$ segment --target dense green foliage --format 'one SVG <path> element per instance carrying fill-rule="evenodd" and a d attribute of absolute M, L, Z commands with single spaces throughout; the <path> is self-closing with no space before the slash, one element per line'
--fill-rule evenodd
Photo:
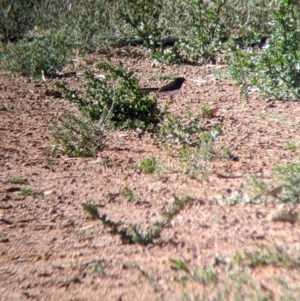
<path fill-rule="evenodd" d="M 232 57 L 231 61 L 230 70 L 233 77 L 242 86 L 242 91 L 246 93 L 249 87 L 257 87 L 263 95 L 276 99 L 296 100 L 300 99 L 300 20 L 298 7 L 290 0 L 283 0 L 278 10 L 274 12 L 273 27 L 273 32 L 264 51 L 253 51 L 253 49 L 238 49 Z"/>
<path fill-rule="evenodd" d="M 42 38 L 31 39 L 27 38 L 22 39 L 19 43 L 14 46 L 7 47 L 7 52 L 3 55 L 6 67 L 14 71 L 17 71 L 21 69 L 26 70 L 27 73 L 34 77 L 41 77 L 42 73 L 46 75 L 55 75 L 69 62 L 68 58 L 72 48 L 72 43 L 63 32 L 59 31 L 58 32 L 44 35 Z"/>

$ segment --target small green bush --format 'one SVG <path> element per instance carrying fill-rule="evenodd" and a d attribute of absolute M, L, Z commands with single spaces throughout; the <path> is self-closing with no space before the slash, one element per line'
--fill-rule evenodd
<path fill-rule="evenodd" d="M 68 112 L 65 112 L 59 121 L 55 123 L 52 131 L 52 135 L 54 139 L 53 156 L 60 153 L 65 154 L 71 157 L 76 157 L 80 156 L 87 157 L 95 157 L 97 150 L 104 147 L 104 125 L 96 121 L 93 121 L 86 117 L 82 116 L 77 117 L 72 114 Z"/>
<path fill-rule="evenodd" d="M 184 120 L 181 118 L 175 117 L 170 115 L 166 115 L 163 121 L 160 125 L 159 130 L 157 134 L 159 139 L 160 139 L 164 142 L 167 142 L 173 144 L 185 145 L 194 146 L 200 144 L 200 138 L 202 130 L 200 123 L 200 116 L 189 116 L 189 120 Z"/>
<path fill-rule="evenodd" d="M 34 77 L 40 77 L 43 71 L 45 75 L 54 75 L 58 72 L 69 62 L 68 57 L 72 49 L 72 43 L 62 31 L 54 33 L 47 33 L 44 37 L 28 38 L 22 39 L 18 44 L 9 46 L 4 55 L 5 67 L 10 70 L 26 69 L 29 74 Z"/>
<path fill-rule="evenodd" d="M 141 161 L 140 166 L 140 170 L 146 173 L 153 173 L 161 169 L 161 166 L 159 166 L 155 158 L 156 157 L 149 157 L 151 158 L 147 158 Z"/>
<path fill-rule="evenodd" d="M 296 202 L 300 203 L 300 163 L 295 163 L 297 164 L 289 164 L 281 166 L 277 166 L 274 168 L 276 177 L 279 179 L 280 183 L 281 186 L 284 187 L 284 192 L 282 197 L 282 201 L 287 202 L 292 202 L 296 203 Z"/>
<path fill-rule="evenodd" d="M 63 90 L 65 97 L 73 103 L 78 105 L 79 109 L 93 120 L 100 120 L 110 112 L 109 125 L 112 128 L 127 129 L 133 128 L 148 129 L 153 129 L 159 121 L 158 117 L 160 112 L 157 106 L 157 101 L 155 96 L 149 97 L 139 88 L 139 82 L 132 72 L 125 70 L 122 64 L 115 66 L 109 61 L 96 64 L 100 74 L 106 75 L 99 78 L 90 70 L 85 72 L 85 78 L 87 82 L 87 86 L 85 91 L 75 91 L 69 90 L 65 83 L 60 85 Z"/>

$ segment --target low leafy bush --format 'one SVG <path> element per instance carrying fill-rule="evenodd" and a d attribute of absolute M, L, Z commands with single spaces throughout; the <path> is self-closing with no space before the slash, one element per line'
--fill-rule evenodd
<path fill-rule="evenodd" d="M 59 121 L 54 124 L 52 131 L 52 135 L 54 139 L 53 155 L 59 154 L 61 153 L 73 157 L 83 156 L 84 157 L 96 157 L 96 151 L 104 147 L 104 139 L 105 141 L 104 128 L 105 122 L 99 122 L 91 120 L 89 118 L 82 116 L 77 117 L 72 114 L 66 111 L 62 116 Z"/>
<path fill-rule="evenodd" d="M 126 165 L 126 169 L 131 169 L 146 173 L 158 173 L 162 170 L 163 166 L 156 161 L 155 157 L 150 157 L 141 161 L 139 165 L 131 165 L 133 164 Z"/>
<path fill-rule="evenodd" d="M 172 144 L 186 145 L 193 146 L 200 144 L 200 138 L 202 130 L 200 123 L 200 116 L 190 116 L 189 120 L 184 120 L 181 118 L 169 115 L 166 115 L 163 122 L 161 124 L 159 130 L 157 134 L 159 139 L 160 139 L 164 142 L 168 142 Z"/>
<path fill-rule="evenodd" d="M 17 0 L 13 1 L 9 0 L 0 0 L 0 36 L 6 44 L 11 41 L 15 41 L 24 37 L 29 30 L 33 29 L 37 16 L 36 8 L 38 7 L 37 1 L 31 1 Z"/>
<path fill-rule="evenodd" d="M 6 68 L 12 70 L 25 69 L 32 77 L 40 77 L 43 71 L 47 75 L 53 75 L 60 71 L 69 61 L 68 57 L 72 49 L 72 43 L 62 31 L 54 33 L 47 33 L 44 37 L 28 38 L 22 39 L 18 44 L 9 46 L 4 54 L 5 66 Z"/>
<path fill-rule="evenodd" d="M 100 120 L 110 112 L 109 125 L 112 128 L 127 129 L 133 128 L 148 129 L 153 129 L 159 120 L 158 117 L 160 114 L 155 96 L 149 97 L 139 88 L 139 82 L 132 72 L 125 70 L 121 63 L 116 67 L 111 61 L 103 62 L 96 64 L 99 71 L 102 76 L 98 77 L 90 70 L 85 72 L 85 78 L 87 82 L 87 86 L 85 91 L 73 90 L 69 90 L 65 83 L 60 85 L 63 90 L 65 97 L 73 103 L 78 105 L 79 109 L 87 115 L 92 120 Z"/>
<path fill-rule="evenodd" d="M 231 59 L 230 66 L 231 75 L 241 86 L 242 92 L 247 93 L 249 87 L 257 87 L 264 96 L 278 99 L 295 100 L 300 99 L 300 23 L 298 7 L 292 0 L 283 0 L 278 10 L 274 13 L 273 28 L 273 33 L 268 40 L 267 48 L 262 52 L 254 51 L 251 49 L 242 50 L 238 49 Z"/>
<path fill-rule="evenodd" d="M 139 38 L 143 38 L 145 42 L 145 46 L 149 48 L 153 48 L 163 35 L 164 29 L 163 23 L 160 17 L 164 6 L 161 0 L 146 1 L 142 0 L 135 0 L 131 1 L 125 1 L 119 8 L 117 13 L 119 22 L 125 25 L 124 27 L 123 33 L 126 37 L 129 28 L 134 36 L 138 36 Z"/>
<path fill-rule="evenodd" d="M 300 202 L 300 163 L 295 163 L 297 164 L 289 164 L 281 166 L 276 166 L 274 170 L 275 170 L 275 174 L 276 176 L 279 180 L 280 185 L 284 188 L 284 191 L 282 197 L 281 196 L 282 201 L 287 202 Z"/>
<path fill-rule="evenodd" d="M 181 40 L 180 45 L 182 50 L 189 60 L 203 63 L 208 62 L 215 62 L 217 54 L 221 47 L 220 40 L 223 35 L 225 29 L 224 18 L 222 18 L 223 8 L 226 3 L 226 0 L 215 0 L 208 2 L 195 0 L 190 7 L 190 13 L 192 17 L 189 26 L 189 34 L 184 36 Z"/>

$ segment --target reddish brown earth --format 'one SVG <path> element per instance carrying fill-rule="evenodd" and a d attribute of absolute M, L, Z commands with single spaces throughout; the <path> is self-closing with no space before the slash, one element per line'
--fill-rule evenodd
<path fill-rule="evenodd" d="M 271 197 L 258 204 L 241 202 L 234 205 L 227 200 L 237 192 L 245 196 L 249 177 L 254 175 L 276 187 L 272 170 L 275 165 L 299 162 L 300 144 L 300 102 L 271 101 L 261 98 L 255 91 L 246 102 L 240 95 L 238 87 L 231 81 L 217 78 L 214 72 L 225 66 L 166 66 L 141 58 L 115 57 L 116 62 L 121 59 L 126 67 L 134 71 L 143 87 L 159 87 L 168 81 L 155 79 L 154 75 L 168 73 L 189 79 L 169 107 L 171 114 L 182 114 L 188 103 L 196 113 L 205 105 L 219 108 L 214 117 L 198 120 L 205 127 L 218 123 L 222 125 L 223 133 L 215 143 L 216 151 L 226 147 L 238 160 L 217 159 L 206 163 L 209 170 L 206 179 L 201 172 L 194 179 L 183 172 L 182 162 L 166 153 L 160 143 L 148 133 L 140 139 L 137 132 L 113 132 L 108 134 L 107 147 L 94 158 L 51 157 L 53 142 L 51 134 L 52 123 L 70 106 L 67 101 L 45 95 L 45 90 L 54 85 L 57 80 L 47 79 L 47 86 L 41 81 L 6 73 L 0 76 L 0 140 L 1 177 L 0 212 L 0 300 L 203 300 L 234 300 L 237 292 L 247 300 L 259 300 L 255 294 L 267 295 L 270 300 L 296 300 L 300 295 L 300 228 L 298 222 L 271 221 L 270 216 L 283 209 L 299 213 L 299 205 L 284 204 Z M 112 235 L 102 222 L 90 220 L 82 207 L 82 203 L 89 202 L 96 206 L 100 214 L 106 214 L 112 221 L 121 221 L 124 226 L 136 224 L 144 231 L 151 228 L 155 222 L 162 219 L 162 212 L 170 207 L 174 200 L 174 194 L 178 197 L 190 196 L 190 202 L 174 218 L 153 243 L 145 245 L 123 243 L 118 235 Z M 252 254 L 263 246 L 274 252 L 287 254 L 299 265 L 277 263 L 250 268 L 246 266 L 239 267 L 234 258 L 236 254 Z M 183 271 L 175 268 L 172 259 L 184 261 L 193 273 L 199 268 L 212 268 L 218 274 L 216 286 L 202 284 Z M 161 173 L 153 175 L 126 168 L 130 164 L 139 164 L 142 160 L 152 156 L 163 166 Z M 85 67 L 94 68 L 81 59 L 73 67 L 77 72 L 76 76 L 66 79 L 73 86 L 82 85 L 82 75 Z M 242 289 L 238 289 L 232 276 L 233 272 L 249 275 Z M 130 202 L 122 194 L 127 186 L 134 192 L 135 200 Z M 24 196 L 19 193 L 24 187 L 36 192 L 35 196 Z M 285 149 L 287 142 L 299 146 L 294 150 Z M 160 104 L 170 101 L 167 96 L 159 99 Z M 19 178 L 28 179 L 25 183 L 15 183 Z M 190 80 L 204 80 L 200 84 Z M 280 285 L 278 278 L 288 285 Z M 296 299 L 283 299 L 290 295 Z"/>

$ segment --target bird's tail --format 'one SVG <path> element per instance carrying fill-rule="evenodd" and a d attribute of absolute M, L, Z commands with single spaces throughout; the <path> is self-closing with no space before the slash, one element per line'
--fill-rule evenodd
<path fill-rule="evenodd" d="M 148 93 L 152 92 L 156 92 L 160 89 L 158 88 L 141 88 L 141 92 L 142 91 L 148 94 Z"/>

